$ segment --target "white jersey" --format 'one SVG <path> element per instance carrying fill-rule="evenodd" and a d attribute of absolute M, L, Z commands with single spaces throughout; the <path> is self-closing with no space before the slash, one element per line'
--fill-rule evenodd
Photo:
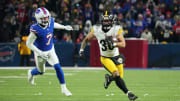
<path fill-rule="evenodd" d="M 120 54 L 119 51 L 118 47 L 113 48 L 108 46 L 105 40 L 106 37 L 111 36 L 114 38 L 116 38 L 117 34 L 118 36 L 118 31 L 123 31 L 121 26 L 117 26 L 117 25 L 112 27 L 109 31 L 105 33 L 106 32 L 102 31 L 102 26 L 98 26 L 94 25 L 92 30 L 94 33 L 94 34 L 96 37 L 97 38 L 100 50 L 100 55 L 106 57 L 111 57 L 118 56 Z"/>

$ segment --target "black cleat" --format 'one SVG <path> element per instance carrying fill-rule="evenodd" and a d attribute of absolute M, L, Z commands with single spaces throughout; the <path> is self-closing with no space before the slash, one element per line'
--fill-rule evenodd
<path fill-rule="evenodd" d="M 131 101 L 135 101 L 138 97 L 131 92 L 129 92 L 128 95 L 129 100 Z"/>
<path fill-rule="evenodd" d="M 111 82 L 110 77 L 110 75 L 109 74 L 105 74 L 105 77 L 104 88 L 107 89 Z"/>

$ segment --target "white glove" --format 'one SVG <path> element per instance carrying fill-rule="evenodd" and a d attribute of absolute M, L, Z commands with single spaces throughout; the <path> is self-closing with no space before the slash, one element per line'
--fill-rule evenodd
<path fill-rule="evenodd" d="M 69 31 L 74 29 L 69 25 L 67 25 L 67 27 L 66 25 L 64 29 Z"/>
<path fill-rule="evenodd" d="M 48 53 L 41 52 L 39 56 L 40 57 L 43 59 L 47 60 L 49 57 Z"/>
<path fill-rule="evenodd" d="M 84 56 L 84 50 L 82 49 L 80 49 L 79 54 L 80 58 L 83 58 Z"/>

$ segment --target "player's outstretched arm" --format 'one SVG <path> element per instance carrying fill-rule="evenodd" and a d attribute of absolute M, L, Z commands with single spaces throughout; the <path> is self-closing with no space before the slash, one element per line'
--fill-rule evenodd
<path fill-rule="evenodd" d="M 95 36 L 94 37 L 94 32 L 92 31 L 89 33 L 88 34 L 83 40 L 81 44 L 80 51 L 79 50 L 79 55 L 82 56 L 84 51 L 84 49 L 89 41 L 93 39 Z"/>
<path fill-rule="evenodd" d="M 33 51 L 39 54 L 41 54 L 41 50 L 40 50 L 34 45 L 34 41 L 37 39 L 37 35 L 36 37 L 35 33 L 31 32 L 30 33 L 27 40 L 26 44 L 28 48 L 29 48 Z"/>
<path fill-rule="evenodd" d="M 65 26 L 58 23 L 54 22 L 54 28 L 57 29 L 63 29 L 68 30 L 69 31 L 74 29 L 69 25 L 67 25 Z"/>

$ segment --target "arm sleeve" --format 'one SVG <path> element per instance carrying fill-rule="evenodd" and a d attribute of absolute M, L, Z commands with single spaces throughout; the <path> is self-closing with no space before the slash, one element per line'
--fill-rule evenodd
<path fill-rule="evenodd" d="M 26 44 L 29 49 L 30 47 L 30 49 L 38 54 L 42 53 L 40 52 L 42 51 L 38 49 L 34 44 L 34 42 L 37 38 L 37 36 L 32 32 L 31 32 L 28 37 Z"/>
<path fill-rule="evenodd" d="M 57 29 L 65 29 L 65 26 L 58 23 L 54 22 L 54 28 Z"/>

